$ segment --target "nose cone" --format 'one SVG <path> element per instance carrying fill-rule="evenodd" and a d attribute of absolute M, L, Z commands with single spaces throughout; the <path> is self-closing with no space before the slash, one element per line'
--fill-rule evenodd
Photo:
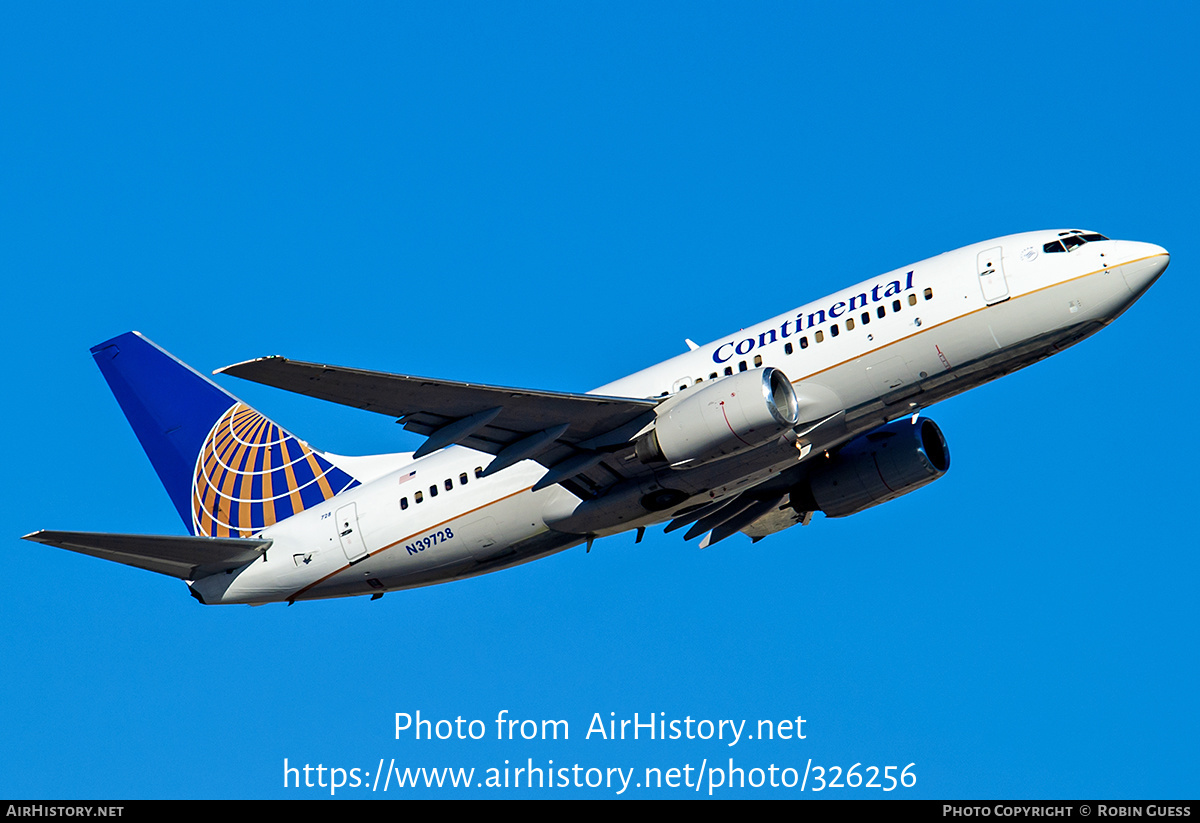
<path fill-rule="evenodd" d="M 1121 270 L 1127 286 L 1136 299 L 1142 295 L 1164 272 L 1170 261 L 1170 254 L 1160 246 L 1149 243 L 1127 241 L 1123 244 L 1126 261 L 1121 264 Z"/>

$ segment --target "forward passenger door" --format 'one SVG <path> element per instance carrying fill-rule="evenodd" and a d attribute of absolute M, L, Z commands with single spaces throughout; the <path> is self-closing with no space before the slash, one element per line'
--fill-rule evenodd
<path fill-rule="evenodd" d="M 980 252 L 977 258 L 977 271 L 983 296 L 987 305 L 991 305 L 1008 299 L 1010 295 L 1002 263 L 1002 247 L 996 247 Z"/>

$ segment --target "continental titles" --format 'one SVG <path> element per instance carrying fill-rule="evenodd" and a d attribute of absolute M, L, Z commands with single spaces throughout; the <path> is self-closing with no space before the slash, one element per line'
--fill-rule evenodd
<path fill-rule="evenodd" d="M 772 328 L 750 337 L 724 343 L 717 347 L 712 356 L 715 363 L 725 363 L 735 356 L 743 356 L 758 348 L 792 336 L 802 331 L 822 325 L 829 321 L 914 288 L 913 281 L 914 271 L 908 271 L 902 284 L 899 279 L 883 283 L 877 283 L 868 290 L 849 295 L 847 299 L 834 302 L 826 309 L 822 308 L 811 311 L 801 310 L 794 319 L 785 320 L 778 329 Z"/>

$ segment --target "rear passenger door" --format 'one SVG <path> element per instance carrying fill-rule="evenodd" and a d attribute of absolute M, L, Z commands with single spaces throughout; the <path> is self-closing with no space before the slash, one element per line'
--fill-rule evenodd
<path fill-rule="evenodd" d="M 356 504 L 351 503 L 337 509 L 335 524 L 338 532 L 339 540 L 346 557 L 351 563 L 368 556 L 365 544 L 361 536 L 358 522 Z"/>

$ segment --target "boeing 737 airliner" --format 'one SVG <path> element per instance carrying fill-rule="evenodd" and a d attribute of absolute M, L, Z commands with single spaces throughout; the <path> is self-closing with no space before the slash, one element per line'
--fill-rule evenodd
<path fill-rule="evenodd" d="M 1133 304 L 1166 269 L 1170 255 L 1161 247 L 1078 230 L 1049 230 L 1008 236 L 958 249 L 877 277 L 709 343 L 586 394 L 523 390 L 359 370 L 269 357 L 228 366 L 219 372 L 391 416 L 427 440 L 413 453 L 348 458 L 315 450 L 134 331 L 92 347 L 92 352 L 191 536 L 39 531 L 25 538 L 180 578 L 203 604 L 254 604 L 382 593 L 460 579 L 515 566 L 604 536 L 663 523 L 707 547 L 741 531 L 754 541 L 810 519 L 815 511 L 840 518 L 909 493 L 944 475 L 950 454 L 939 427 L 919 413 L 926 407 L 1052 355 L 1101 330 Z"/>

